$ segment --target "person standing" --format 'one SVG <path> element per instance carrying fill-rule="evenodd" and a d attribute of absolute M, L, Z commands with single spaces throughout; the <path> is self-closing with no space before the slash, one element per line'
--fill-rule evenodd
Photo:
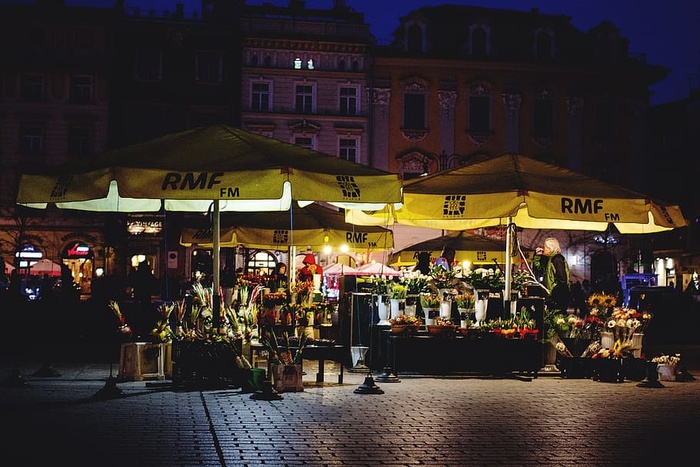
<path fill-rule="evenodd" d="M 697 272 L 693 272 L 692 279 L 688 284 L 684 292 L 692 296 L 695 302 L 700 302 L 700 278 Z"/>
<path fill-rule="evenodd" d="M 427 276 L 430 272 L 430 252 L 419 252 L 417 256 L 417 262 L 414 266 L 413 271 L 418 271 L 422 274 Z"/>
<path fill-rule="evenodd" d="M 562 253 L 559 242 L 556 238 L 550 237 L 543 241 L 543 247 L 537 247 L 533 261 L 534 268 L 536 273 L 549 294 L 547 301 L 552 309 L 558 309 L 566 313 L 570 299 L 570 273 L 568 264 Z"/>
<path fill-rule="evenodd" d="M 440 256 L 435 263 L 442 266 L 445 270 L 450 271 L 453 269 L 454 262 L 456 254 L 455 248 L 450 246 L 445 246 L 442 251 Z"/>
<path fill-rule="evenodd" d="M 320 265 L 316 264 L 315 258 L 312 253 L 307 253 L 304 258 L 303 262 L 304 266 L 299 270 L 297 277 L 300 282 L 312 282 L 315 274 L 322 275 L 323 273 L 323 269 Z"/>

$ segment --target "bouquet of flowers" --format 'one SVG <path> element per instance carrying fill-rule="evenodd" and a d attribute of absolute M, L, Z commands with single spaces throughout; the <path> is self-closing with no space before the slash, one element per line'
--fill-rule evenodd
<path fill-rule="evenodd" d="M 680 354 L 673 355 L 659 355 L 652 358 L 651 362 L 659 364 L 671 365 L 672 366 L 678 364 L 680 361 Z"/>
<path fill-rule="evenodd" d="M 595 293 L 593 293 L 588 297 L 587 302 L 590 308 L 589 311 L 589 316 L 597 316 L 600 320 L 605 321 L 612 312 L 616 304 L 616 299 L 614 295 Z"/>
<path fill-rule="evenodd" d="M 441 302 L 440 298 L 436 295 L 430 294 L 420 294 L 420 300 L 421 306 L 424 310 L 428 308 L 434 309 L 439 307 Z"/>
<path fill-rule="evenodd" d="M 393 325 L 419 326 L 421 322 L 419 318 L 412 316 L 410 316 L 403 314 L 395 317 L 389 320 L 392 326 Z"/>
<path fill-rule="evenodd" d="M 456 302 L 458 308 L 474 309 L 475 303 L 475 296 L 471 293 L 463 293 L 461 294 L 455 295 L 454 299 Z"/>
<path fill-rule="evenodd" d="M 519 271 L 514 272 L 511 278 L 511 290 L 519 292 L 525 292 L 527 284 L 531 282 L 534 283 L 534 280 L 527 271 Z"/>
<path fill-rule="evenodd" d="M 372 293 L 376 295 L 388 295 L 391 287 L 393 283 L 393 279 L 387 276 L 377 276 L 373 275 L 369 277 L 369 282 L 371 286 Z"/>
<path fill-rule="evenodd" d="M 420 271 L 411 271 L 400 278 L 400 283 L 406 286 L 408 294 L 416 295 L 420 293 L 429 291 L 429 283 L 430 277 L 422 274 Z"/>
<path fill-rule="evenodd" d="M 117 302 L 113 300 L 109 300 L 108 306 L 112 311 L 119 323 L 118 327 L 118 331 L 123 337 L 127 339 L 131 337 L 132 333 L 132 329 L 128 325 L 122 312 Z"/>
<path fill-rule="evenodd" d="M 649 312 L 641 313 L 637 312 L 636 310 L 616 307 L 612 311 L 610 318 L 607 320 L 605 330 L 613 333 L 615 341 L 619 341 L 623 344 L 632 344 L 632 338 L 634 333 L 643 333 L 648 326 L 652 316 Z"/>
<path fill-rule="evenodd" d="M 463 276 L 463 280 L 474 290 L 484 290 L 501 291 L 505 286 L 505 277 L 500 270 L 496 270 L 483 268 L 478 268 L 473 271 L 469 271 Z"/>
<path fill-rule="evenodd" d="M 430 273 L 430 280 L 434 288 L 438 289 L 452 288 L 456 286 L 458 281 L 454 270 L 449 270 L 445 269 L 442 265 L 436 264 L 431 268 Z"/>
<path fill-rule="evenodd" d="M 286 301 L 286 292 L 273 292 L 264 294 L 263 299 L 263 303 L 265 308 L 270 309 L 276 307 L 274 306 L 283 305 Z"/>
<path fill-rule="evenodd" d="M 399 283 L 392 282 L 389 288 L 389 294 L 391 299 L 406 299 L 408 291 L 408 287 Z"/>

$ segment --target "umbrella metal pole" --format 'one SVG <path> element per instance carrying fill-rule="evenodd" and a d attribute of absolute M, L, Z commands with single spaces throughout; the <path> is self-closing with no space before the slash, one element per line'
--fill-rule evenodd
<path fill-rule="evenodd" d="M 505 276 L 504 305 L 504 311 L 510 314 L 510 310 L 512 279 L 512 247 L 513 241 L 512 237 L 514 228 L 514 224 L 512 224 L 512 217 L 508 217 L 507 220 L 506 236 L 505 267 Z"/>
<path fill-rule="evenodd" d="M 213 288 L 212 299 L 214 328 L 214 332 L 217 334 L 221 324 L 220 309 L 221 299 L 219 290 L 220 292 L 220 211 L 219 200 L 215 199 L 213 202 Z"/>

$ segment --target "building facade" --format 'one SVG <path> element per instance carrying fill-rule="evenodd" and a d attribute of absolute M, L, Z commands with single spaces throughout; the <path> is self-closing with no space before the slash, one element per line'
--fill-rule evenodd
<path fill-rule="evenodd" d="M 291 0 L 286 6 L 246 5 L 245 1 L 203 0 L 200 12 L 140 10 L 117 0 L 112 8 L 69 7 L 61 0 L 39 0 L 33 5 L 0 5 L 4 70 L 0 98 L 1 254 L 9 263 L 27 241 L 55 262 L 71 264 L 75 278 L 84 277 L 86 293 L 98 267 L 110 274 L 126 275 L 134 261 L 146 260 L 157 276 L 189 276 L 196 262 L 195 252 L 179 245 L 179 227 L 187 222 L 187 215 L 167 213 L 134 216 L 17 209 L 14 203 L 17 173 L 35 170 L 201 125 L 223 123 L 403 175 L 406 179 L 509 152 L 528 155 L 645 192 L 650 178 L 643 168 L 653 158 L 649 151 L 649 88 L 669 72 L 628 53 L 628 42 L 614 25 L 605 21 L 588 31 L 579 31 L 566 16 L 457 5 L 419 8 L 399 19 L 392 43 L 379 46 L 362 15 L 338 0 L 327 9 L 308 9 L 303 0 Z M 597 253 L 615 256 L 617 270 L 652 264 L 637 253 L 650 249 L 646 239 L 626 239 L 618 247 L 615 232 L 564 238 L 578 278 L 590 276 Z M 70 261 L 69 253 L 88 247 L 88 261 Z M 547 232 L 523 232 L 524 241 L 534 244 Z"/>

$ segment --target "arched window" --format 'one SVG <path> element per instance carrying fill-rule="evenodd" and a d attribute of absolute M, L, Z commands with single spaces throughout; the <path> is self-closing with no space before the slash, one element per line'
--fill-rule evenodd
<path fill-rule="evenodd" d="M 471 27 L 470 41 L 471 45 L 471 54 L 480 57 L 487 57 L 491 52 L 491 47 L 489 43 L 489 32 L 486 26 L 478 24 Z"/>
<path fill-rule="evenodd" d="M 407 30 L 407 52 L 423 52 L 423 31 L 420 25 L 414 24 L 409 26 Z"/>
<path fill-rule="evenodd" d="M 253 275 L 259 275 L 272 274 L 276 268 L 277 260 L 270 252 L 262 250 L 252 251 L 247 260 L 247 273 Z"/>
<path fill-rule="evenodd" d="M 550 60 L 554 58 L 553 45 L 553 35 L 550 30 L 546 30 L 540 29 L 535 34 L 535 55 L 537 59 L 542 60 Z"/>

